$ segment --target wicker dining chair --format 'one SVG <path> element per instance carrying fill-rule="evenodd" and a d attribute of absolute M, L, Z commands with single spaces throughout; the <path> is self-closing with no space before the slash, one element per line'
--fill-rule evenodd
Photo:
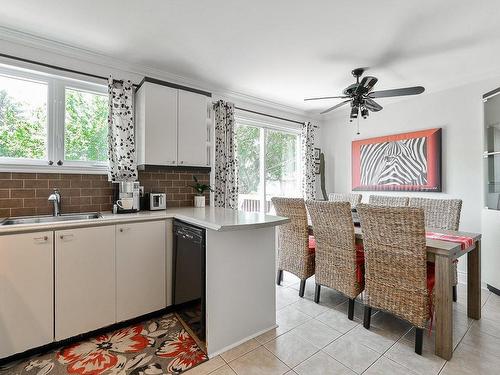
<path fill-rule="evenodd" d="M 408 206 L 409 198 L 404 196 L 396 196 L 376 195 L 370 195 L 369 200 L 369 204 L 374 205 L 382 206 L 399 207 Z"/>
<path fill-rule="evenodd" d="M 297 198 L 283 198 L 273 197 L 272 202 L 277 215 L 289 218 L 292 221 L 278 227 L 278 259 L 277 284 L 281 285 L 284 270 L 297 276 L 300 280 L 299 296 L 303 298 L 305 290 L 306 279 L 314 275 L 315 265 L 315 250 L 309 239 L 307 213 L 304 200 Z"/>
<path fill-rule="evenodd" d="M 441 199 L 419 198 L 410 198 L 409 202 L 409 206 L 422 208 L 424 211 L 426 227 L 457 231 L 459 230 L 460 216 L 461 216 L 462 200 L 458 199 Z M 457 302 L 457 292 L 458 276 L 457 263 L 454 264 L 453 289 L 453 301 Z"/>
<path fill-rule="evenodd" d="M 426 323 L 432 316 L 432 292 L 434 280 L 434 268 L 432 263 L 427 264 L 424 212 L 421 208 L 409 207 L 392 207 L 361 204 L 357 207 L 361 217 L 363 232 L 363 241 L 365 253 L 365 301 L 364 324 L 365 328 L 370 329 L 371 308 L 383 310 L 393 314 L 409 322 L 416 327 L 415 350 L 417 354 L 422 354 L 423 333 Z"/>
<path fill-rule="evenodd" d="M 361 202 L 362 198 L 362 194 L 348 193 L 329 193 L 328 196 L 328 200 L 334 202 L 349 202 L 351 206 L 351 208 L 356 208 L 357 204 Z"/>
<path fill-rule="evenodd" d="M 315 256 L 315 302 L 319 304 L 321 286 L 332 288 L 349 297 L 348 319 L 353 320 L 355 298 L 364 290 L 364 281 L 363 277 L 364 263 L 362 246 L 356 247 L 355 240 L 354 226 L 349 202 L 329 202 L 308 200 L 306 204 L 312 223 L 316 245 Z"/>

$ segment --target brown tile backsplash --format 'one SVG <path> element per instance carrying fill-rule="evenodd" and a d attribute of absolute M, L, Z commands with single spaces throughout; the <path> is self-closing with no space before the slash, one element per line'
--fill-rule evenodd
<path fill-rule="evenodd" d="M 52 206 L 47 199 L 52 190 L 56 188 L 60 189 L 62 200 L 61 205 L 62 213 L 98 211 L 108 211 L 112 210 L 113 189 L 112 184 L 107 181 L 107 175 L 80 174 L 20 173 L 0 172 L 0 217 L 48 214 L 52 213 Z M 168 170 L 155 169 L 144 171 L 139 171 L 139 181 L 144 187 L 145 192 L 163 192 L 167 194 L 167 207 L 173 207 L 192 206 L 195 193 L 192 187 L 194 174 L 203 183 L 209 184 L 210 172 L 205 169 L 181 168 L 172 168 Z M 206 199 L 208 204 L 210 194 L 206 193 Z"/>

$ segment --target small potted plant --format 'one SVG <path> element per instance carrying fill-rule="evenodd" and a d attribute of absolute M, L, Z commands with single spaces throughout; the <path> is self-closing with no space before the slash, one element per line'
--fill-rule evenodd
<path fill-rule="evenodd" d="M 194 198 L 194 206 L 198 208 L 206 207 L 205 206 L 205 198 L 204 193 L 207 191 L 213 191 L 213 190 L 209 185 L 200 183 L 195 175 L 194 177 L 193 175 L 193 180 L 195 181 L 195 185 L 191 185 L 196 192 L 197 194 Z"/>

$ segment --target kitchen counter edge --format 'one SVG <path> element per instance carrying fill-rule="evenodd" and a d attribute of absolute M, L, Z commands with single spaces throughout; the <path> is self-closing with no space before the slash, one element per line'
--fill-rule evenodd
<path fill-rule="evenodd" d="M 103 225 L 112 225 L 159 220 L 176 219 L 211 230 L 220 231 L 248 230 L 281 225 L 289 222 L 290 220 L 284 217 L 239 211 L 229 209 L 208 207 L 202 208 L 186 207 L 188 208 L 174 208 L 161 211 L 141 211 L 137 213 L 125 214 L 113 214 L 110 212 L 101 212 L 102 217 L 95 219 L 78 220 L 61 222 L 26 224 L 20 224 L 5 226 L 0 226 L 0 236 L 11 234 L 71 229 L 100 226 Z"/>

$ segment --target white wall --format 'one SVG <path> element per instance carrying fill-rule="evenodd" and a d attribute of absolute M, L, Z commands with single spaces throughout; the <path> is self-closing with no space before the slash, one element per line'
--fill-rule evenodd
<path fill-rule="evenodd" d="M 328 191 L 351 192 L 351 142 L 355 140 L 432 128 L 442 127 L 442 193 L 386 192 L 392 195 L 422 196 L 432 198 L 459 198 L 463 200 L 463 205 L 460 229 L 465 231 L 482 232 L 481 222 L 483 207 L 483 110 L 482 95 L 500 85 L 500 77 L 495 80 L 484 81 L 435 93 L 426 93 L 384 106 L 384 98 L 377 101 L 385 107 L 380 113 L 371 113 L 367 120 L 360 119 L 360 135 L 356 135 L 356 124 L 348 121 L 349 113 L 343 110 L 324 120 L 320 142 L 326 159 L 326 183 Z M 363 192 L 363 201 L 367 201 L 370 194 L 385 194 L 381 192 Z M 460 261 L 459 270 L 465 272 L 465 262 Z"/>
<path fill-rule="evenodd" d="M 258 98 L 235 92 L 212 87 L 208 84 L 185 77 L 176 76 L 168 72 L 128 63 L 90 52 L 55 42 L 49 41 L 28 36 L 9 35 L 0 33 L 0 51 L 4 54 L 87 73 L 107 77 L 111 74 L 114 78 L 130 80 L 134 83 L 139 83 L 143 77 L 147 76 L 211 92 L 213 101 L 221 99 L 233 102 L 238 106 L 252 110 L 299 121 L 309 121 L 310 117 L 303 111 Z M 88 80 L 98 83 L 107 83 L 102 80 L 81 76 L 14 60 L 0 56 L 0 63 L 11 64 L 23 67 L 42 70 L 51 73 Z"/>

